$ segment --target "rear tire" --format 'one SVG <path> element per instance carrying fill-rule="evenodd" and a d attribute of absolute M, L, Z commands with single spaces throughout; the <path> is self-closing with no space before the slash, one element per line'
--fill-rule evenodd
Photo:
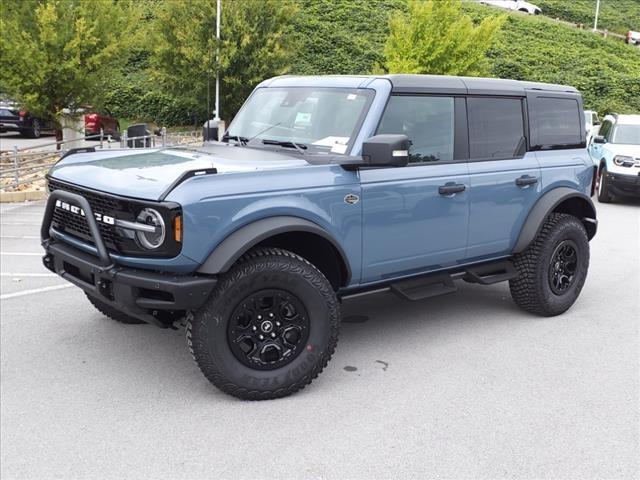
<path fill-rule="evenodd" d="M 610 191 L 607 178 L 606 177 L 607 170 L 605 166 L 603 166 L 600 171 L 599 175 L 598 190 L 598 201 L 602 203 L 610 203 L 613 201 L 613 197 Z"/>
<path fill-rule="evenodd" d="M 88 299 L 95 308 L 101 313 L 107 317 L 118 322 L 125 324 L 145 324 L 145 322 L 134 317 L 128 315 L 106 303 L 90 295 L 85 293 Z"/>
<path fill-rule="evenodd" d="M 40 138 L 41 134 L 41 128 L 39 120 L 38 120 L 34 118 L 32 122 L 32 125 L 30 129 L 26 130 L 26 136 L 29 138 L 36 139 Z"/>
<path fill-rule="evenodd" d="M 271 399 L 287 396 L 303 388 L 321 373 L 335 351 L 340 323 L 340 307 L 331 284 L 319 270 L 300 256 L 285 250 L 274 248 L 260 248 L 248 253 L 222 277 L 204 306 L 188 317 L 186 333 L 188 346 L 197 365 L 208 380 L 223 392 L 242 399 L 254 400 Z"/>
<path fill-rule="evenodd" d="M 589 243 L 585 228 L 577 218 L 566 214 L 552 213 L 547 219 L 537 237 L 527 249 L 514 257 L 513 262 L 519 272 L 519 276 L 509 282 L 511 295 L 516 304 L 528 312 L 543 316 L 553 316 L 561 314 L 570 308 L 578 297 L 586 279 L 589 263 Z"/>

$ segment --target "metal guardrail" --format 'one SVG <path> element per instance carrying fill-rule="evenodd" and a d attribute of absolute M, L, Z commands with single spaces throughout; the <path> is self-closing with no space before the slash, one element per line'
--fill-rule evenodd
<path fill-rule="evenodd" d="M 36 184 L 43 183 L 45 174 L 70 148 L 74 148 L 76 142 L 94 139 L 99 141 L 93 148 L 99 149 L 109 149 L 113 148 L 137 150 L 147 148 L 160 148 L 172 146 L 202 144 L 203 140 L 201 130 L 177 132 L 167 132 L 166 128 L 162 128 L 159 135 L 151 134 L 129 138 L 124 131 L 118 141 L 109 135 L 99 134 L 66 141 L 44 143 L 36 146 L 19 149 L 14 146 L 12 150 L 0 152 L 0 191 L 12 191 L 25 184 Z M 47 147 L 61 148 L 58 150 L 33 150 Z M 137 143 L 142 143 L 142 147 L 132 147 Z"/>

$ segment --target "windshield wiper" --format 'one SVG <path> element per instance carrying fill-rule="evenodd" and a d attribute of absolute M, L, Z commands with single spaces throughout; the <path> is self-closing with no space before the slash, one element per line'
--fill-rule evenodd
<path fill-rule="evenodd" d="M 304 151 L 308 148 L 307 145 L 290 141 L 281 141 L 277 140 L 263 139 L 262 143 L 266 145 L 276 145 L 281 146 L 287 148 L 295 148 L 303 156 L 306 152 Z"/>
<path fill-rule="evenodd" d="M 225 141 L 234 140 L 240 144 L 240 145 L 245 146 L 248 142 L 250 140 L 245 137 L 236 135 L 230 135 L 226 134 L 222 137 L 222 141 Z"/>

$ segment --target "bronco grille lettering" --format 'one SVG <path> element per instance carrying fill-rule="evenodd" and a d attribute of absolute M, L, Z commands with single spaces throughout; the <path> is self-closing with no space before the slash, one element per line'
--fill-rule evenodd
<path fill-rule="evenodd" d="M 86 216 L 82 208 L 79 207 L 60 200 L 56 200 L 56 207 L 74 214 L 82 216 Z M 105 215 L 94 211 L 94 216 L 98 222 L 101 222 L 110 225 L 115 225 L 115 218 L 111 216 Z"/>

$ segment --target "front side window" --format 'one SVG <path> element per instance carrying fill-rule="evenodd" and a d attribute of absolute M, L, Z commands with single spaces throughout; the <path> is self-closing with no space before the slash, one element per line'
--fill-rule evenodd
<path fill-rule="evenodd" d="M 468 98 L 467 102 L 469 129 L 470 159 L 504 159 L 516 157 L 524 139 L 524 126 L 521 100 L 512 98 Z"/>
<path fill-rule="evenodd" d="M 614 129 L 611 138 L 611 143 L 617 144 L 621 144 L 640 145 L 640 125 L 617 125 Z"/>
<path fill-rule="evenodd" d="M 268 145 L 280 144 L 286 146 L 294 144 L 310 153 L 345 154 L 351 143 L 374 95 L 373 90 L 312 87 L 259 88 L 248 100 L 229 127 L 226 137 L 237 142 Z"/>
<path fill-rule="evenodd" d="M 612 125 L 610 121 L 605 121 L 602 125 L 599 132 L 599 135 L 604 137 L 604 138 L 608 140 L 609 133 Z"/>
<path fill-rule="evenodd" d="M 404 96 L 397 95 L 390 98 L 378 129 L 377 134 L 402 134 L 407 135 L 411 142 L 409 162 L 426 162 L 452 161 L 454 153 L 454 97 Z"/>

